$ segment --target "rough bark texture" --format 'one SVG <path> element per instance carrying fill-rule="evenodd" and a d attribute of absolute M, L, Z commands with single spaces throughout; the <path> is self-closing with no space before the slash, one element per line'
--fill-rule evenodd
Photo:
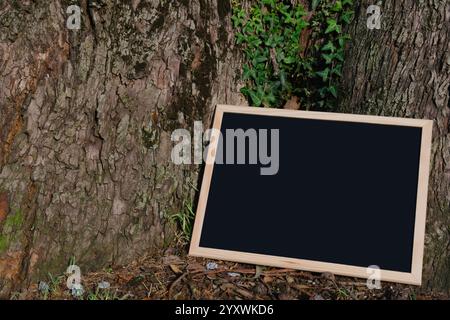
<path fill-rule="evenodd" d="M 126 262 L 144 253 L 153 252 L 168 242 L 174 231 L 165 215 L 180 209 L 182 200 L 192 196 L 193 186 L 197 184 L 197 168 L 193 166 L 175 166 L 170 159 L 172 130 L 176 128 L 192 128 L 193 120 L 202 120 L 208 126 L 215 103 L 241 103 L 236 72 L 240 67 L 239 54 L 233 47 L 228 1 L 210 0 L 168 1 L 160 0 L 134 1 L 19 1 L 0 1 L 0 295 L 19 290 L 50 272 L 57 274 L 64 272 L 70 258 L 75 256 L 83 271 Z M 77 3 L 82 9 L 82 29 L 77 31 L 66 29 L 66 8 Z"/>
<path fill-rule="evenodd" d="M 410 1 L 383 1 L 382 10 L 382 24 L 380 30 L 369 30 L 366 26 L 367 17 L 366 12 L 367 7 L 375 2 L 365 0 L 360 3 L 356 11 L 356 18 L 349 30 L 353 39 L 351 46 L 347 51 L 344 72 L 341 111 L 345 112 L 434 119 L 432 158 L 427 219 L 424 270 L 424 288 L 431 288 L 450 292 L 450 287 L 450 125 L 449 121 L 450 111 L 449 93 L 450 77 L 450 2 L 446 0 Z"/>

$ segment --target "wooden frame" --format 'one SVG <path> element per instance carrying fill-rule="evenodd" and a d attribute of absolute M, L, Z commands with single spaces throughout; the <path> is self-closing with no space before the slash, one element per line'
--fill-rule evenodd
<path fill-rule="evenodd" d="M 424 243 L 430 158 L 433 120 L 427 120 L 361 115 L 300 111 L 224 105 L 217 105 L 213 124 L 213 128 L 220 130 L 224 112 L 234 113 L 313 119 L 380 124 L 389 125 L 418 127 L 422 128 L 416 210 L 413 245 L 412 264 L 410 273 L 380 269 L 381 280 L 417 285 L 421 285 Z M 298 269 L 315 272 L 329 272 L 341 275 L 365 278 L 369 276 L 366 268 L 348 265 L 267 255 L 200 247 L 200 239 L 214 165 L 215 153 L 214 151 L 217 147 L 217 138 L 209 144 L 212 151 L 208 152 L 191 241 L 189 255 L 224 260 L 286 268 Z"/>

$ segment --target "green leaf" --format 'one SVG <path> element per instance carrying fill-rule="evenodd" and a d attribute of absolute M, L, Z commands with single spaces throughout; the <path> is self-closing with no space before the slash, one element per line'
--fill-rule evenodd
<path fill-rule="evenodd" d="M 342 14 L 341 19 L 347 24 L 349 24 L 351 21 L 353 17 L 354 13 L 354 11 L 353 10 L 349 10 L 347 11 L 346 11 Z"/>
<path fill-rule="evenodd" d="M 327 94 L 328 89 L 327 87 L 323 87 L 319 89 L 319 94 L 321 98 L 325 98 L 326 96 L 326 92 Z"/>
<path fill-rule="evenodd" d="M 266 57 L 262 55 L 258 55 L 260 56 L 256 56 L 255 59 L 256 63 L 260 63 L 264 62 L 268 60 L 267 57 Z"/>
<path fill-rule="evenodd" d="M 326 45 L 321 48 L 322 51 L 329 51 L 333 52 L 337 49 L 336 48 L 332 42 L 333 41 L 328 41 Z"/>
<path fill-rule="evenodd" d="M 246 41 L 246 37 L 241 33 L 236 33 L 236 43 L 239 44 L 246 42 L 245 39 Z"/>
<path fill-rule="evenodd" d="M 325 60 L 326 65 L 327 64 L 331 64 L 332 63 L 334 58 L 334 54 L 322 54 L 322 56 Z"/>
<path fill-rule="evenodd" d="M 325 35 L 326 34 L 330 33 L 334 31 L 338 33 L 342 32 L 340 27 L 335 19 L 327 19 L 327 27 L 325 31 Z"/>
<path fill-rule="evenodd" d="M 342 62 L 344 61 L 344 50 L 340 49 L 341 50 L 338 50 L 336 54 L 336 58 Z"/>
<path fill-rule="evenodd" d="M 258 96 L 253 90 L 249 90 L 249 95 L 251 99 L 254 106 L 258 107 L 260 106 L 262 102 L 260 98 Z"/>
<path fill-rule="evenodd" d="M 289 57 L 285 57 L 283 60 L 283 62 L 287 64 L 291 64 L 295 62 L 296 60 L 296 58 L 292 56 L 287 56 Z"/>
<path fill-rule="evenodd" d="M 331 86 L 329 87 L 328 88 L 329 92 L 336 98 L 337 98 L 337 90 L 335 86 Z"/>
<path fill-rule="evenodd" d="M 342 2 L 339 0 L 337 0 L 334 4 L 332 8 L 330 9 L 335 12 L 339 12 L 342 11 Z"/>
<path fill-rule="evenodd" d="M 267 97 L 265 97 L 269 104 L 271 105 L 275 105 L 277 101 L 277 100 L 273 92 L 271 91 L 265 96 Z"/>
<path fill-rule="evenodd" d="M 294 15 L 296 19 L 299 19 L 304 16 L 308 14 L 307 13 L 305 10 L 303 6 L 298 6 L 296 10 Z M 301 21 L 303 21 L 302 19 Z"/>
<path fill-rule="evenodd" d="M 313 0 L 312 3 L 312 9 L 315 10 L 318 6 L 319 5 L 321 0 Z"/>
<path fill-rule="evenodd" d="M 341 69 L 341 65 L 340 65 L 336 66 L 336 67 L 332 69 L 331 73 L 336 75 L 340 77 L 342 76 Z"/>
<path fill-rule="evenodd" d="M 248 80 L 252 79 L 255 80 L 256 78 L 256 72 L 255 70 L 250 68 L 246 65 L 244 65 L 243 68 L 243 72 L 242 76 L 243 80 Z"/>
<path fill-rule="evenodd" d="M 249 97 L 249 89 L 248 87 L 244 87 L 240 89 L 240 91 L 244 96 Z"/>
<path fill-rule="evenodd" d="M 316 75 L 320 76 L 324 82 L 328 79 L 330 69 L 328 68 L 327 68 L 322 71 L 316 72 Z"/>
<path fill-rule="evenodd" d="M 262 41 L 260 39 L 256 38 L 249 41 L 249 43 L 254 47 L 259 47 L 262 43 Z"/>
<path fill-rule="evenodd" d="M 295 24 L 295 20 L 292 18 L 290 14 L 286 14 L 285 16 L 285 20 L 284 23 L 289 24 Z"/>

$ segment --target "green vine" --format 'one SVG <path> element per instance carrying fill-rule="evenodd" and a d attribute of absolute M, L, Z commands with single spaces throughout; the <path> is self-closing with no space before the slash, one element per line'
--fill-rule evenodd
<path fill-rule="evenodd" d="M 245 9 L 238 1 L 234 0 L 232 20 L 235 29 L 236 43 L 243 48 L 245 60 L 242 71 L 242 78 L 246 84 L 240 91 L 248 98 L 250 105 L 269 107 L 281 107 L 294 96 L 298 98 L 301 109 L 314 109 L 327 110 L 335 108 L 338 97 L 337 81 L 341 76 L 345 45 L 350 37 L 343 32 L 344 26 L 351 22 L 353 15 L 353 0 L 312 0 L 310 8 L 305 8 L 301 5 L 292 5 L 290 1 L 270 0 L 263 0 Z"/>

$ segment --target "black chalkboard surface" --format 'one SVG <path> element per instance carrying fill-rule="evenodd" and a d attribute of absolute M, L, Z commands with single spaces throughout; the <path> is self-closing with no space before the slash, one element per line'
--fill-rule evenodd
<path fill-rule="evenodd" d="M 214 127 L 222 132 L 210 146 L 215 162 L 206 165 L 190 251 L 192 255 L 284 267 L 365 277 L 369 266 L 378 266 L 383 280 L 420 284 L 421 275 L 428 172 L 432 121 L 425 120 L 378 117 L 226 106 L 217 106 Z"/>

